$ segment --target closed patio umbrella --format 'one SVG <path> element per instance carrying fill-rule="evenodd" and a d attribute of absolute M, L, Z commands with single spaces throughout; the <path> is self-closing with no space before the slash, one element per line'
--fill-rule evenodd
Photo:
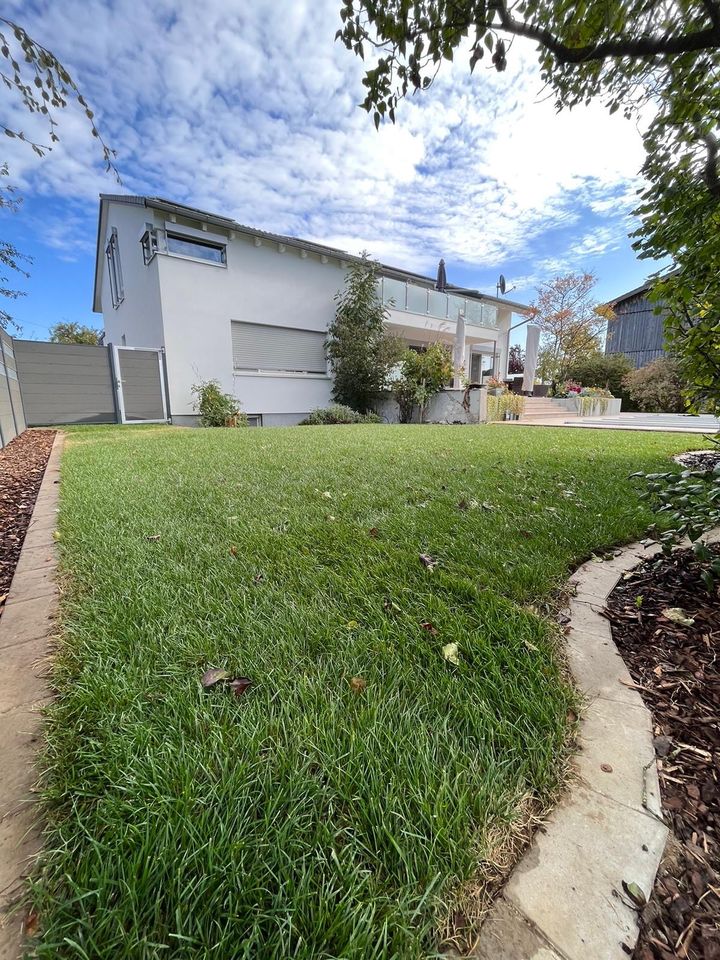
<path fill-rule="evenodd" d="M 441 292 L 445 292 L 447 285 L 447 279 L 444 259 L 441 258 L 438 265 L 436 284 L 436 289 Z"/>
<path fill-rule="evenodd" d="M 460 387 L 462 373 L 465 369 L 465 348 L 466 322 L 464 313 L 459 310 L 456 325 L 456 334 L 453 355 L 453 365 L 455 369 L 454 385 Z"/>
<path fill-rule="evenodd" d="M 538 326 L 532 325 L 528 325 L 526 335 L 526 343 L 524 369 L 522 389 L 524 393 L 532 393 L 537 366 L 539 349 L 540 330 Z"/>

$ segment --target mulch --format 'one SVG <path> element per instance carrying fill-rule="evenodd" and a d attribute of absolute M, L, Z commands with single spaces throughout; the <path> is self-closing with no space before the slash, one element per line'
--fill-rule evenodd
<path fill-rule="evenodd" d="M 640 938 L 633 954 L 636 960 L 720 960 L 720 585 L 710 594 L 698 579 L 698 565 L 690 550 L 682 550 L 667 558 L 661 555 L 644 563 L 619 583 L 608 599 L 606 613 L 612 624 L 613 636 L 638 689 L 653 715 L 656 751 L 664 817 L 674 835 L 668 846 L 650 901 L 639 910 Z M 680 616 L 691 623 L 669 619 L 664 611 L 680 609 Z M 713 548 L 720 555 L 720 545 Z"/>
<path fill-rule="evenodd" d="M 27 430 L 0 450 L 0 615 L 8 592 L 55 436 L 55 430 Z"/>

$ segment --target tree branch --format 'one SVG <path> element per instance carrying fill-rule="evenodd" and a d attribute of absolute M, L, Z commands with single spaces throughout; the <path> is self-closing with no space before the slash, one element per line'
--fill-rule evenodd
<path fill-rule="evenodd" d="M 550 51 L 561 64 L 572 64 L 623 57 L 651 57 L 659 55 L 673 55 L 720 47 L 720 16 L 714 19 L 718 12 L 711 0 L 706 0 L 714 10 L 710 14 L 714 26 L 702 30 L 678 36 L 646 36 L 609 39 L 581 47 L 570 47 L 545 28 L 516 20 L 511 16 L 505 0 L 492 0 L 488 9 L 498 12 L 501 28 L 511 34 L 534 40 Z"/>
<path fill-rule="evenodd" d="M 718 172 L 718 166 L 720 147 L 720 143 L 717 138 L 711 131 L 704 135 L 703 139 L 706 146 L 707 156 L 704 173 L 704 177 L 709 191 L 714 199 L 720 199 L 720 175 Z"/>

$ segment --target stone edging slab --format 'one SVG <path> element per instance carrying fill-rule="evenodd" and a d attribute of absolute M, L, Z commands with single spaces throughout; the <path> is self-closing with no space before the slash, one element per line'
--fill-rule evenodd
<path fill-rule="evenodd" d="M 25 881 L 41 845 L 41 830 L 34 807 L 34 789 L 37 779 L 34 762 L 42 724 L 41 710 L 49 701 L 51 695 L 45 680 L 48 668 L 49 641 L 57 608 L 58 591 L 55 581 L 57 559 L 54 535 L 57 519 L 59 467 L 64 435 L 57 433 L 53 444 L 0 623 L 0 654 L 3 668 L 0 677 L 0 768 L 2 775 L 0 794 L 0 959 L 13 960 L 22 955 L 25 918 L 21 910 L 14 909 L 25 893 Z"/>
<path fill-rule="evenodd" d="M 588 702 L 580 724 L 576 767 L 579 778 L 545 823 L 514 870 L 484 924 L 473 957 L 490 960 L 626 960 L 638 937 L 636 911 L 622 891 L 622 881 L 637 884 L 649 897 L 669 832 L 662 820 L 650 711 L 646 708 L 613 641 L 609 622 L 600 615 L 606 600 L 623 574 L 660 550 L 634 543 L 610 561 L 585 563 L 568 581 L 575 591 L 569 607 L 570 624 L 567 639 L 567 657 L 575 682 Z"/>

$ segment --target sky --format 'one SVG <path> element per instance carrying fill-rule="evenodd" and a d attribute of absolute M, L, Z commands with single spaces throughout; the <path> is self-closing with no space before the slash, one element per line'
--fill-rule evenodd
<path fill-rule="evenodd" d="M 365 249 L 384 263 L 434 275 L 439 257 L 445 258 L 449 282 L 494 294 L 499 273 L 505 274 L 510 298 L 530 303 L 537 284 L 570 271 L 590 270 L 598 276 L 597 297 L 603 301 L 641 284 L 653 267 L 636 259 L 629 242 L 644 150 L 636 124 L 595 104 L 558 114 L 538 75 L 532 44 L 515 41 L 503 75 L 479 64 L 471 76 L 464 55 L 444 65 L 433 87 L 401 103 L 396 125 L 383 124 L 379 132 L 358 104 L 364 96 L 362 63 L 333 38 L 339 26 L 339 0 L 205 0 L 201 7 L 191 0 L 63 0 L 63 4 L 9 0 L 3 10 L 64 63 L 89 103 L 105 140 L 116 150 L 122 185 L 107 172 L 83 111 L 76 105 L 58 113 L 60 143 L 42 159 L 17 140 L 6 139 L 2 156 L 23 202 L 20 212 L 0 211 L 0 236 L 32 258 L 29 279 L 13 284 L 28 293 L 10 308 L 28 338 L 43 339 L 54 322 L 68 320 L 102 327 L 102 317 L 91 312 L 99 192 L 157 195 L 231 217 L 258 228 L 330 244 L 355 253 Z M 4 88 L 0 92 L 4 124 L 46 143 L 48 130 Z"/>

